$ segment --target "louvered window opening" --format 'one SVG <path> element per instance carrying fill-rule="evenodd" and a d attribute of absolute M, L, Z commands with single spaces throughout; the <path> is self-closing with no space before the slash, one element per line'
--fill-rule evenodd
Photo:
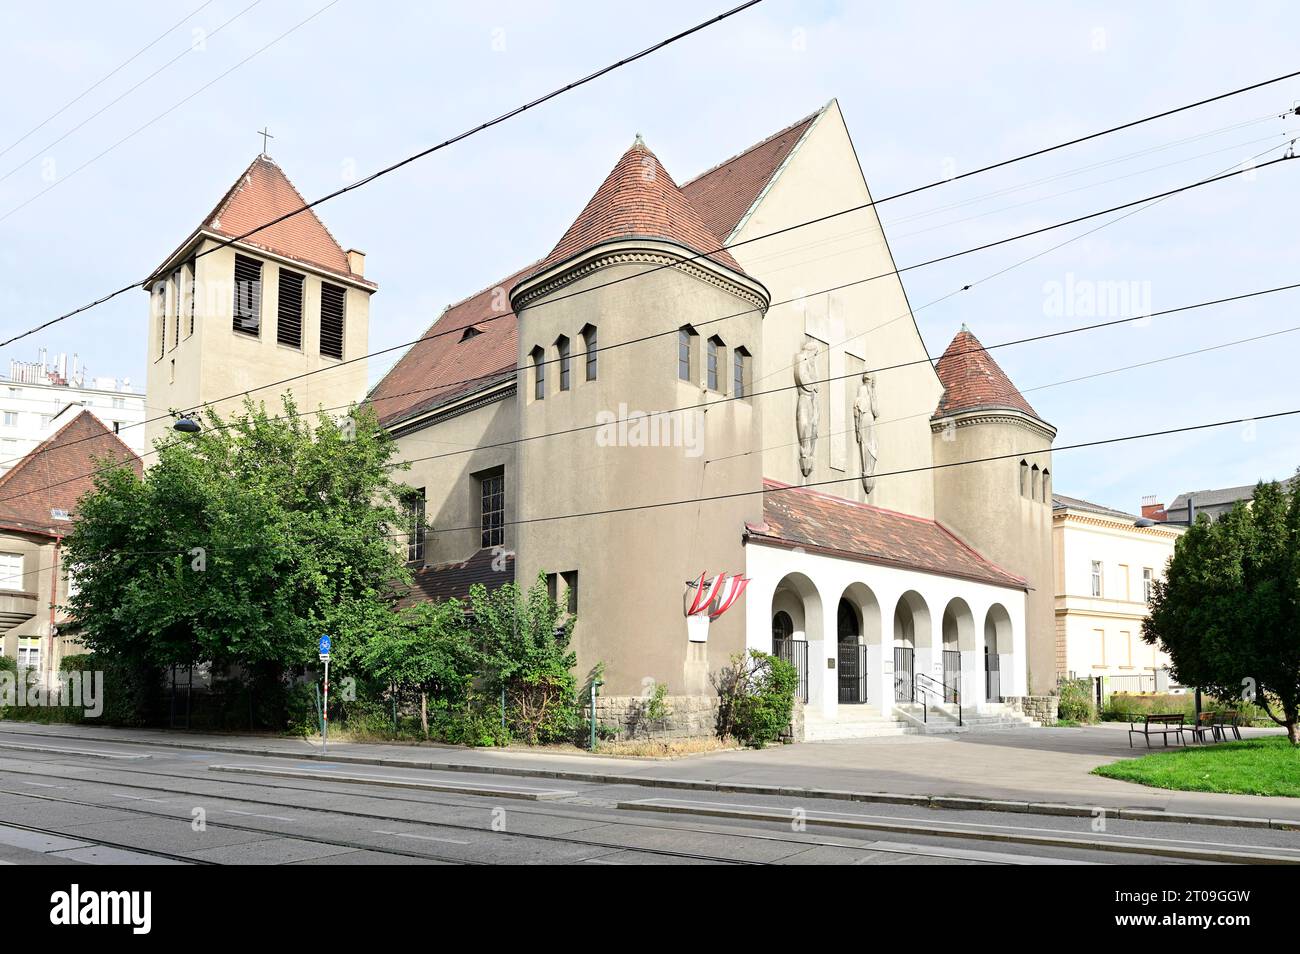
<path fill-rule="evenodd" d="M 305 276 L 281 268 L 279 272 L 278 289 L 277 324 L 277 343 L 297 349 L 302 346 L 302 322 Z"/>
<path fill-rule="evenodd" d="M 344 352 L 344 329 L 346 290 L 341 287 L 322 282 L 321 289 L 320 337 L 320 353 L 325 356 L 342 360 Z"/>
<path fill-rule="evenodd" d="M 236 254 L 235 261 L 235 277 L 233 329 L 237 332 L 256 336 L 260 335 L 262 283 L 262 263 L 257 260 Z"/>

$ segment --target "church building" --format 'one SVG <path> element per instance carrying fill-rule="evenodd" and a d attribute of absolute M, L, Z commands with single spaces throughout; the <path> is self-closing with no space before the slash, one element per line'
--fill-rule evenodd
<path fill-rule="evenodd" d="M 937 361 L 931 359 L 915 323 L 838 103 L 833 102 L 680 186 L 639 135 L 556 243 L 535 261 L 448 308 L 365 397 L 397 443 L 421 528 L 403 542 L 416 579 L 406 602 L 465 596 L 470 586 L 539 578 L 575 613 L 579 677 L 603 663 L 606 697 L 632 700 L 662 683 L 678 711 L 706 711 L 714 695 L 709 678 L 742 649 L 760 649 L 793 661 L 800 673 L 801 730 L 805 738 L 845 737 L 1017 720 L 1015 701 L 1055 687 L 1050 454 L 1054 434 L 965 327 Z M 197 260 L 199 272 L 230 283 L 196 328 L 188 310 L 195 251 L 237 235 L 293 199 L 279 167 L 260 156 L 217 208 L 155 274 L 155 324 L 149 393 L 180 408 L 365 353 L 369 294 L 359 252 L 345 252 L 311 212 Z M 361 396 L 356 379 L 324 372 L 289 384 L 303 408 L 334 407 Z M 343 348 L 326 351 L 332 301 L 342 298 Z M 256 302 L 237 289 L 257 269 Z"/>

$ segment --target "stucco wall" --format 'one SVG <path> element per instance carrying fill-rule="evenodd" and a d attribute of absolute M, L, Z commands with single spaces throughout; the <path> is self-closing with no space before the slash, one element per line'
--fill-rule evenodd
<path fill-rule="evenodd" d="M 320 372 L 282 386 L 295 395 L 300 411 L 332 407 L 336 416 L 364 396 L 367 382 L 366 360 L 359 360 L 368 352 L 369 291 L 350 284 L 346 280 L 246 249 L 237 253 L 262 260 L 261 329 L 257 338 L 233 330 L 235 247 L 225 246 L 196 259 L 196 302 L 195 331 L 191 337 L 187 318 L 182 320 L 179 346 L 175 344 L 173 319 L 169 319 L 166 348 L 159 357 L 156 316 L 151 309 L 147 348 L 147 393 L 152 408 L 187 410 L 236 393 L 309 372 Z M 277 343 L 278 276 L 280 267 L 305 275 L 301 349 Z M 322 280 L 346 289 L 343 362 L 320 355 L 320 287 Z M 278 412 L 280 387 L 253 391 L 251 398 Z M 168 420 L 146 424 L 147 449 L 171 426 Z M 218 411 L 227 415 L 241 407 L 243 397 L 215 404 Z M 198 251 L 214 248 L 217 243 L 204 239 Z M 146 467 L 155 458 L 145 455 Z"/>
<path fill-rule="evenodd" d="M 563 333 L 573 342 L 572 389 L 559 392 L 557 365 L 548 365 L 546 398 L 534 400 L 532 371 L 522 377 L 519 403 L 521 438 L 556 435 L 518 445 L 518 577 L 529 581 L 541 572 L 579 571 L 579 605 L 575 641 L 580 676 L 600 661 L 605 663 L 606 693 L 637 696 L 649 682 L 665 683 L 672 695 L 708 694 L 708 675 L 744 645 L 742 614 L 731 611 L 712 624 L 707 642 L 688 642 L 683 609 L 684 581 L 709 573 L 742 571 L 741 536 L 745 522 L 762 516 L 760 457 L 750 452 L 761 429 L 761 408 L 749 400 L 726 401 L 731 375 L 725 374 L 726 392 L 710 392 L 678 378 L 676 334 L 600 353 L 597 380 L 585 381 L 581 330 L 588 322 L 597 326 L 600 344 L 612 344 L 690 324 L 698 326 L 700 346 L 711 335 L 720 335 L 728 350 L 722 371 L 730 371 L 730 349 L 743 344 L 761 361 L 761 299 L 752 291 L 741 294 L 692 268 L 655 269 L 655 255 L 678 253 L 652 242 L 600 248 L 583 260 L 600 264 L 577 279 L 520 308 L 519 363 L 526 368 L 535 345 L 554 358 L 556 338 Z M 669 435 L 669 446 L 633 446 L 632 432 L 593 428 L 558 434 L 627 413 L 693 408 L 671 420 L 690 423 Z M 687 504 L 558 520 L 540 518 L 689 500 Z M 699 498 L 735 493 L 751 494 L 720 501 L 694 502 Z M 551 307 L 547 299 L 584 292 Z M 649 248 L 653 258 L 642 262 L 637 248 Z M 635 281 L 616 280 L 637 273 Z"/>
<path fill-rule="evenodd" d="M 936 518 L 987 558 L 1030 582 L 1025 611 L 1030 693 L 1049 692 L 1056 685 L 1055 636 L 1050 490 L 1034 500 L 1020 493 L 1020 459 L 1051 472 L 1050 438 L 1037 426 L 1005 416 L 959 415 L 950 429 L 937 422 L 934 437 Z M 968 463 L 985 458 L 1000 458 L 983 463 Z"/>
<path fill-rule="evenodd" d="M 791 388 L 761 398 L 764 416 L 761 440 L 764 476 L 793 484 L 836 480 L 826 492 L 922 516 L 934 516 L 933 485 L 925 473 L 880 479 L 868 498 L 857 477 L 862 473 L 850 408 L 861 383 L 855 372 L 918 361 L 923 363 L 877 372 L 879 473 L 928 466 L 932 456 L 927 420 L 942 392 L 909 307 L 901 281 L 890 273 L 895 266 L 873 207 L 732 249 L 740 263 L 771 290 L 773 304 L 764 323 L 764 352 L 759 389 L 793 385 L 793 357 L 804 344 L 809 330 L 825 341 L 817 363 L 819 379 L 854 374 L 851 378 L 819 384 L 820 422 L 814 471 L 805 479 L 800 470 L 795 422 L 796 392 Z M 747 220 L 743 220 L 729 241 L 740 242 L 872 200 L 837 103 L 828 105 Z M 820 292 L 877 275 L 886 276 L 831 292 Z M 786 305 L 782 302 L 819 292 Z"/>

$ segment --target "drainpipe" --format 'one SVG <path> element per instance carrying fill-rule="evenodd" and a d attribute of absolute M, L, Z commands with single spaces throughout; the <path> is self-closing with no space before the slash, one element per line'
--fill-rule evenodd
<path fill-rule="evenodd" d="M 53 664 L 56 633 L 56 618 L 61 536 L 56 536 L 54 540 L 54 548 L 51 569 L 51 590 L 49 614 L 49 652 L 48 656 L 49 664 Z M 51 670 L 46 665 L 47 673 Z M 49 683 L 47 674 L 47 688 Z"/>

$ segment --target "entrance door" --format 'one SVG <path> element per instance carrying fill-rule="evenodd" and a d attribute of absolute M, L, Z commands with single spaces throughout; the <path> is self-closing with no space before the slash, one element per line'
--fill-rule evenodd
<path fill-rule="evenodd" d="M 840 599 L 837 616 L 838 644 L 838 702 L 848 704 L 859 704 L 866 702 L 866 647 L 860 643 L 860 627 L 856 608 L 846 599 Z"/>
<path fill-rule="evenodd" d="M 986 644 L 984 650 L 984 662 L 986 681 L 986 700 L 990 702 L 1001 702 L 1000 679 L 1000 658 L 998 653 L 991 651 L 991 647 Z"/>
<path fill-rule="evenodd" d="M 895 701 L 900 702 L 913 702 L 913 678 L 914 650 L 910 647 L 894 647 L 894 669 Z"/>
<path fill-rule="evenodd" d="M 959 650 L 944 650 L 942 654 L 943 664 L 944 701 L 949 703 L 958 702 L 961 665 L 961 655 Z"/>

